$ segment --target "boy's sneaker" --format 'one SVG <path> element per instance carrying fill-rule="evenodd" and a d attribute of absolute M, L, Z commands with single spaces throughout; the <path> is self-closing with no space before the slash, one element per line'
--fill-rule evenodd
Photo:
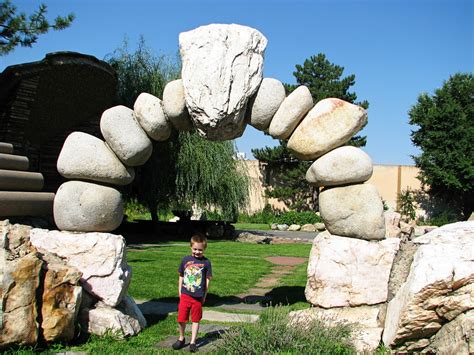
<path fill-rule="evenodd" d="M 192 352 L 197 352 L 197 347 L 195 343 L 191 343 L 189 346 L 189 351 Z"/>
<path fill-rule="evenodd" d="M 178 350 L 184 347 L 185 343 L 185 339 L 181 340 L 178 339 L 175 343 L 172 344 L 172 348 L 175 350 Z"/>

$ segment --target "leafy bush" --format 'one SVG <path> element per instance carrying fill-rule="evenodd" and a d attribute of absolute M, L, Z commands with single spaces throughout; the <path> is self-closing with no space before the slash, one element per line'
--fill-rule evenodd
<path fill-rule="evenodd" d="M 251 215 L 243 213 L 244 214 L 239 214 L 238 222 L 243 223 L 249 223 L 266 224 L 270 224 L 275 217 L 276 210 L 275 210 L 270 206 L 272 205 L 267 204 L 261 211 Z"/>
<path fill-rule="evenodd" d="M 259 322 L 233 327 L 227 332 L 222 335 L 222 343 L 220 343 L 217 350 L 232 354 L 248 354 L 283 353 L 306 354 L 354 354 L 355 350 L 351 343 L 351 330 L 349 326 L 344 324 L 328 325 L 319 320 L 316 320 L 306 325 L 304 331 L 298 326 L 290 326 L 288 319 L 288 311 L 280 307 L 271 307 L 262 313 Z"/>
<path fill-rule="evenodd" d="M 277 210 L 273 209 L 268 203 L 263 210 L 254 214 L 250 215 L 246 214 L 240 214 L 238 221 L 241 223 L 271 224 L 274 223 L 291 225 L 292 224 L 312 224 L 317 223 L 322 221 L 320 217 L 316 213 L 309 211 L 297 212 L 299 211 L 288 211 L 284 212 Z"/>
<path fill-rule="evenodd" d="M 135 198 L 131 198 L 125 202 L 124 211 L 124 213 L 127 217 L 127 221 L 131 221 L 139 219 L 144 220 L 151 220 L 151 216 L 149 210 L 144 206 Z"/>

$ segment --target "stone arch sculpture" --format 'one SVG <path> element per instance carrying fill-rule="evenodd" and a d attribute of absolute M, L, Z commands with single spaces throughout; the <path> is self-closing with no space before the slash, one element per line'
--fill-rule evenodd
<path fill-rule="evenodd" d="M 310 92 L 305 86 L 300 86 L 287 97 L 282 83 L 274 78 L 263 78 L 263 60 L 267 40 L 258 30 L 235 24 L 228 25 L 212 24 L 179 34 L 179 41 L 182 64 L 182 78 L 166 84 L 162 100 L 147 93 L 142 93 L 136 100 L 133 110 L 123 106 L 112 107 L 102 114 L 100 128 L 105 141 L 82 132 L 74 132 L 67 137 L 57 162 L 59 174 L 70 180 L 59 187 L 54 202 L 54 218 L 59 229 L 83 232 L 105 232 L 114 230 L 121 223 L 123 216 L 123 205 L 120 192 L 111 186 L 129 184 L 134 178 L 134 167 L 144 164 L 152 153 L 151 139 L 162 141 L 168 139 L 172 130 L 197 130 L 202 137 L 212 140 L 230 140 L 242 135 L 247 124 L 266 132 L 275 138 L 288 140 L 288 146 L 299 159 L 314 160 L 305 177 L 312 184 L 325 187 L 320 196 L 320 212 L 329 232 L 342 236 L 371 240 L 379 240 L 385 238 L 385 230 L 382 201 L 375 187 L 364 183 L 372 175 L 372 162 L 369 156 L 358 148 L 342 146 L 367 123 L 367 113 L 359 106 L 334 98 L 324 99 L 314 105 Z"/>

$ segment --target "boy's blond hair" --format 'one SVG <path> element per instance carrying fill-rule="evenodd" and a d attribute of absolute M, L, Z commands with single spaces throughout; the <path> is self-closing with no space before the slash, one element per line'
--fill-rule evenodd
<path fill-rule="evenodd" d="M 201 233 L 198 232 L 193 234 L 190 240 L 190 246 L 192 247 L 194 243 L 202 243 L 204 246 L 204 248 L 207 248 L 207 239 L 205 235 Z"/>

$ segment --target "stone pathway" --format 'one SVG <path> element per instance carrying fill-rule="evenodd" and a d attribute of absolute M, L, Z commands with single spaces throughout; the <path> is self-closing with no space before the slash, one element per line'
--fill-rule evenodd
<path fill-rule="evenodd" d="M 307 262 L 307 258 L 285 257 L 275 257 L 268 257 L 265 259 L 274 265 L 269 274 L 265 275 L 258 281 L 254 287 L 230 300 L 223 303 L 214 305 L 213 308 L 224 310 L 204 310 L 202 319 L 209 322 L 230 323 L 255 322 L 260 318 L 258 314 L 229 313 L 225 312 L 226 310 L 235 311 L 245 311 L 254 313 L 258 313 L 265 309 L 272 300 L 265 295 L 271 292 L 274 287 L 278 286 L 281 277 L 292 273 L 297 265 Z M 201 324 L 197 344 L 199 352 L 208 352 L 213 351 L 215 345 L 222 333 L 229 329 L 229 327 L 216 324 Z M 143 301 L 135 300 L 144 315 L 162 315 L 177 312 L 177 304 L 151 301 Z M 171 345 L 176 341 L 177 336 L 171 336 L 156 345 L 157 348 L 164 349 L 171 349 Z M 189 343 L 181 350 L 188 351 Z M 191 332 L 190 325 L 186 329 L 187 332 Z"/>

